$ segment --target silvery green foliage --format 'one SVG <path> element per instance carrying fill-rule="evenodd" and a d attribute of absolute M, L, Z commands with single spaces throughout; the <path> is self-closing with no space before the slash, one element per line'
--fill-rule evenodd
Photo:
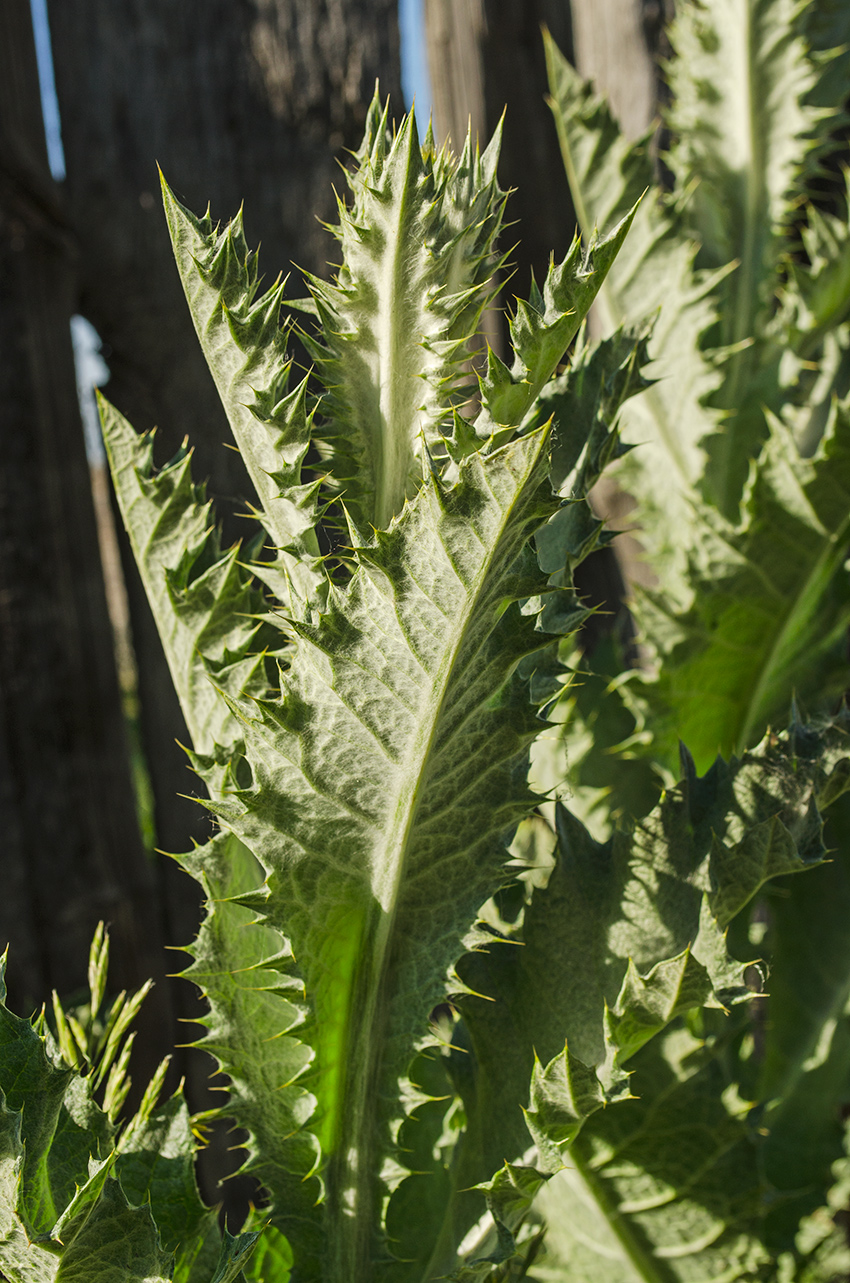
<path fill-rule="evenodd" d="M 183 861 L 208 889 L 212 906 L 189 969 L 211 1000 L 204 1044 L 232 1078 L 229 1112 L 251 1133 L 248 1163 L 270 1193 L 273 1221 L 287 1233 L 302 1277 L 365 1278 L 392 1259 L 385 1204 L 405 1172 L 397 1132 L 417 1095 L 407 1074 L 432 1010 L 459 985 L 453 970 L 482 905 L 504 880 L 505 841 L 536 800 L 525 781 L 528 746 L 539 728 L 535 704 L 551 692 L 552 638 L 584 617 L 571 588 L 571 569 L 603 535 L 584 495 L 618 444 L 611 425 L 594 419 L 557 429 L 570 463 L 550 482 L 550 416 L 539 404 L 624 238 L 630 219 L 585 251 L 578 241 L 511 320 L 512 364 L 489 355 L 473 419 L 464 418 L 471 339 L 488 291 L 504 197 L 494 180 L 498 141 L 481 156 L 469 145 L 458 159 L 419 143 L 411 117 L 393 135 L 376 99 L 338 228 L 344 261 L 333 283 L 311 282 L 318 331 L 310 338 L 325 395 L 317 402 L 303 382 L 291 390 L 279 286 L 256 298 L 257 268 L 238 221 L 222 231 L 184 211 L 165 188 L 165 202 L 178 264 L 198 334 L 258 493 L 268 549 L 248 566 L 234 549 L 223 554 L 185 455 L 155 472 L 150 448 L 111 407 L 103 407 L 104 431 L 122 511 L 145 579 L 221 836 Z M 321 516 L 347 524 L 350 543 L 334 568 L 316 557 Z M 319 477 L 302 472 L 311 445 L 324 462 Z"/>
<path fill-rule="evenodd" d="M 220 1240 L 190 1181 L 192 1143 L 181 1101 L 156 1107 L 157 1083 L 116 1143 L 93 1102 L 87 1037 L 57 1003 L 55 1021 L 66 1069 L 42 1022 L 19 1021 L 1 1008 L 7 1149 L 0 1263 L 12 1283 L 84 1277 L 65 1262 L 78 1243 L 98 1248 L 101 1218 L 123 1216 L 127 1230 L 84 1258 L 90 1283 L 183 1282 L 374 1283 L 584 1277 L 585 1263 L 562 1240 L 576 1182 L 604 1257 L 612 1235 L 639 1278 L 702 1278 L 721 1261 L 731 1270 L 838 1258 L 835 1240 L 817 1232 L 817 1204 L 793 1191 L 791 1219 L 763 1232 L 781 1185 L 788 1128 L 767 1126 L 776 1176 L 747 1184 L 760 1159 L 724 1051 L 724 1021 L 742 1022 L 759 972 L 740 934 L 753 898 L 774 884 L 813 881 L 825 867 L 821 812 L 841 805 L 849 754 L 844 721 L 767 736 L 759 747 L 700 776 L 685 752 L 682 780 L 634 827 L 599 845 L 563 805 L 542 807 L 529 784 L 530 752 L 566 675 L 558 655 L 587 613 L 573 590 L 574 567 L 606 537 L 586 498 L 602 469 L 621 454 L 618 415 L 645 386 L 646 332 L 589 345 L 581 324 L 628 240 L 632 207 L 606 236 L 578 242 L 511 316 L 509 360 L 488 351 L 481 374 L 468 373 L 475 328 L 489 294 L 504 199 L 496 180 L 497 144 L 456 157 L 419 142 L 412 115 L 394 133 L 376 97 L 337 229 L 343 260 L 332 283 L 311 280 L 312 299 L 295 302 L 317 370 L 292 387 L 282 285 L 258 296 L 257 263 L 237 220 L 222 229 L 187 212 L 164 187 L 166 213 L 190 311 L 255 491 L 259 538 L 224 551 L 187 451 L 157 470 L 151 434 L 141 436 L 105 401 L 101 416 L 117 494 L 192 739 L 191 755 L 219 831 L 179 862 L 202 884 L 208 907 L 187 971 L 209 1002 L 200 1040 L 231 1083 L 220 1111 L 247 1132 L 245 1167 L 265 1188 L 267 1230 Z M 642 1137 L 654 1109 L 673 1138 L 698 1102 L 707 1119 L 682 1178 L 637 1144 L 626 1168 L 596 1170 L 609 1125 Z M 791 1029 L 772 1073 L 793 1092 L 820 1047 L 817 1018 L 805 1032 Z M 743 1195 L 712 1202 L 718 1162 L 735 1145 Z M 667 1211 L 638 1223 L 631 1180 Z M 704 1228 L 672 1264 L 671 1237 L 698 1223 Z M 688 1087 L 667 1106 L 652 1093 L 672 1075 Z M 75 1164 L 65 1164 L 63 1108 L 74 1119 Z M 835 1008 L 833 985 L 825 977 L 816 1010 Z"/>
<path fill-rule="evenodd" d="M 849 10 L 826 0 L 719 0 L 709 5 L 685 0 L 671 29 L 669 152 L 672 192 L 658 187 L 647 137 L 632 145 L 622 137 L 606 106 L 548 42 L 553 110 L 582 225 L 608 227 L 648 187 L 629 239 L 602 292 L 604 326 L 638 325 L 658 313 L 650 345 L 652 388 L 624 408 L 623 440 L 640 445 L 622 464 L 621 481 L 635 496 L 655 587 L 636 602 L 647 658 L 659 676 L 658 682 L 631 682 L 639 723 L 650 724 L 655 759 L 674 772 L 677 735 L 685 740 L 702 770 L 717 753 L 741 753 L 756 742 L 768 724 L 783 720 L 792 694 L 823 707 L 848 683 L 842 638 L 850 620 L 850 597 L 843 559 L 850 519 L 850 477 L 847 470 L 850 347 L 849 204 L 837 191 L 832 214 L 805 204 L 809 186 L 842 115 L 848 80 Z"/>
<path fill-rule="evenodd" d="M 620 482 L 636 496 L 654 587 L 636 593 L 642 668 L 628 671 L 612 647 L 567 660 L 578 671 L 598 664 L 587 693 L 567 691 L 553 729 L 535 745 L 537 782 L 579 802 L 598 839 L 648 807 L 640 791 L 649 769 L 675 779 L 677 739 L 684 740 L 703 770 L 717 754 L 747 754 L 796 694 L 810 708 L 835 709 L 848 683 L 846 639 L 850 615 L 846 554 L 850 519 L 850 381 L 849 203 L 836 183 L 827 209 L 809 202 L 821 161 L 846 116 L 850 11 L 827 0 L 798 4 L 769 0 L 700 4 L 686 0 L 671 31 L 669 192 L 656 183 L 646 138 L 630 146 L 603 104 L 549 42 L 549 66 L 556 123 L 582 221 L 607 226 L 630 191 L 649 187 L 630 239 L 605 283 L 602 325 L 641 324 L 649 307 L 660 307 L 650 344 L 652 388 L 622 411 L 623 439 L 640 444 L 621 464 Z M 748 942 L 770 966 L 765 1010 L 748 1021 L 709 1015 L 698 1028 L 663 1039 L 635 1058 L 635 1085 L 643 1078 L 645 1105 L 631 1104 L 584 1129 L 572 1154 L 597 1195 L 586 1220 L 582 1208 L 584 1177 L 556 1178 L 540 1198 L 552 1218 L 576 1231 L 549 1235 L 543 1276 L 592 1277 L 603 1258 L 613 1278 L 838 1278 L 847 1274 L 846 1245 L 832 1218 L 844 1195 L 845 1147 L 841 1116 L 850 1094 L 850 974 L 843 926 L 850 866 L 847 802 L 842 799 L 828 815 L 825 838 L 833 859 L 791 888 L 781 880 L 761 891 L 751 922 L 732 923 L 740 957 Z M 694 1100 L 711 1079 L 728 1115 L 702 1125 L 729 1129 L 729 1154 L 756 1145 L 748 1177 L 743 1160 L 722 1181 L 741 1203 L 712 1202 L 710 1164 L 702 1203 L 659 1149 L 650 1181 L 640 1138 L 666 1130 L 686 1151 L 693 1143 Z M 665 1270 L 653 1274 L 645 1261 L 646 1242 L 661 1246 Z M 609 1207 L 613 1236 L 598 1219 L 598 1206 Z"/>

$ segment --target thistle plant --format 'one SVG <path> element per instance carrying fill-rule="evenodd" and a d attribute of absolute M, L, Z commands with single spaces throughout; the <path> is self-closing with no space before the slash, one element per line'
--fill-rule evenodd
<path fill-rule="evenodd" d="M 656 180 L 649 135 L 632 144 L 622 136 L 607 107 L 547 38 L 551 102 L 580 224 L 611 226 L 646 189 L 631 237 L 603 287 L 597 311 L 602 335 L 654 321 L 646 373 L 654 385 L 623 409 L 623 441 L 639 446 L 620 464 L 619 481 L 639 502 L 636 517 L 654 587 L 634 598 L 650 680 L 627 683 L 639 735 L 668 776 L 677 771 L 677 738 L 683 739 L 703 770 L 717 754 L 741 753 L 784 716 L 793 694 L 813 709 L 832 706 L 848 683 L 845 640 L 850 618 L 850 591 L 844 566 L 850 519 L 850 330 L 850 208 L 845 180 L 824 186 L 826 158 L 846 169 L 846 103 L 850 97 L 850 17 L 846 6 L 825 0 L 721 0 L 682 4 L 669 34 L 674 53 L 667 70 L 672 101 L 665 120 L 671 143 L 664 157 L 671 190 Z"/>
<path fill-rule="evenodd" d="M 667 71 L 671 100 L 665 122 L 669 146 L 659 182 L 649 136 L 632 144 L 622 136 L 605 103 L 547 40 L 551 103 L 580 223 L 606 227 L 646 188 L 633 229 L 601 292 L 595 321 L 603 344 L 616 341 L 620 326 L 652 323 L 645 374 L 654 384 L 621 410 L 621 436 L 636 447 L 616 465 L 618 480 L 637 500 L 635 516 L 652 586 L 632 588 L 631 608 L 638 625 L 638 663 L 631 668 L 612 642 L 569 660 L 580 674 L 551 715 L 558 724 L 535 744 L 534 779 L 562 796 L 599 839 L 651 806 L 651 780 L 669 783 L 679 772 L 677 739 L 686 743 L 701 771 L 716 757 L 747 753 L 790 704 L 823 714 L 838 708 L 850 678 L 847 660 L 850 473 L 848 206 L 845 171 L 850 27 L 844 5 L 750 0 L 739 3 L 678 4 Z M 758 1124 L 761 1180 L 775 1199 L 758 1233 L 771 1261 L 821 1242 L 822 1263 L 800 1266 L 803 1278 L 844 1277 L 848 1267 L 825 1247 L 832 1215 L 817 1208 L 833 1178 L 832 1207 L 846 1199 L 842 1117 L 850 1096 L 847 1026 L 848 961 L 843 914 L 850 889 L 845 801 L 832 812 L 825 831 L 832 861 L 799 886 L 765 887 L 742 933 L 769 963 L 768 993 L 753 1020 L 737 1029 L 716 1017 L 699 1034 L 723 1052 L 727 1084 L 745 1099 L 744 1114 Z M 569 1181 L 560 1177 L 547 1191 L 551 1214 L 573 1230 L 558 1233 L 557 1256 L 566 1278 L 593 1272 L 615 1250 L 603 1216 L 585 1214 Z M 637 1108 L 633 1141 L 613 1123 L 587 1128 L 581 1142 L 600 1156 L 607 1146 L 632 1157 L 620 1167 L 599 1158 L 599 1199 L 610 1208 L 629 1207 L 639 1172 L 646 1173 Z M 674 1269 L 715 1277 L 696 1233 Z M 654 1154 L 654 1175 L 640 1197 L 661 1197 L 676 1169 Z M 654 1070 L 684 1078 L 676 1049 Z M 646 1234 L 641 1212 L 622 1212 L 619 1223 Z M 735 1222 L 732 1196 L 716 1204 L 727 1227 Z M 744 1278 L 778 1268 L 750 1262 Z M 685 1112 L 670 1131 L 685 1143 Z M 795 1234 L 798 1214 L 815 1218 Z"/>
<path fill-rule="evenodd" d="M 140 435 L 105 401 L 101 417 L 117 495 L 191 736 L 190 757 L 217 827 L 210 841 L 177 859 L 204 889 L 207 910 L 186 971 L 209 1004 L 198 1044 L 213 1055 L 230 1084 L 219 1113 L 247 1132 L 244 1167 L 260 1183 L 264 1203 L 238 1236 L 221 1235 L 193 1186 L 191 1128 L 180 1094 L 162 1103 L 154 1081 L 137 1116 L 120 1125 L 95 1032 L 56 1001 L 54 1035 L 43 1014 L 25 1021 L 0 1006 L 1 1270 L 11 1281 L 405 1283 L 585 1278 L 594 1265 L 568 1244 L 568 1227 L 586 1213 L 616 1279 L 827 1278 L 825 1264 L 842 1258 L 830 1212 L 803 1219 L 836 1196 L 831 1176 L 783 1200 L 764 1176 L 759 1126 L 730 1066 L 748 1034 L 763 974 L 746 933 L 766 887 L 812 883 L 826 867 L 822 816 L 839 809 L 850 775 L 846 716 L 792 725 L 701 774 L 683 749 L 681 782 L 649 798 L 638 820 L 598 842 L 552 791 L 532 788 L 567 694 L 575 633 L 589 613 L 573 589 L 574 568 L 609 537 L 586 497 L 606 465 L 622 456 L 620 413 L 647 390 L 645 329 L 590 343 L 584 322 L 642 215 L 633 203 L 604 235 L 580 240 L 511 313 L 509 361 L 489 350 L 480 372 L 470 373 L 480 315 L 492 293 L 505 196 L 497 182 L 498 141 L 454 155 L 419 137 L 412 114 L 395 129 L 376 95 L 335 229 L 342 261 L 332 282 L 309 279 L 310 299 L 287 302 L 282 282 L 262 294 L 239 216 L 223 229 L 186 211 L 163 184 L 166 216 L 194 325 L 254 489 L 255 537 L 225 550 L 187 449 L 157 469 L 152 434 Z M 316 364 L 300 379 L 287 347 L 295 325 Z M 781 1148 L 798 1116 L 771 1122 Z M 92 1012 L 102 1006 L 102 963 L 92 980 Z"/>

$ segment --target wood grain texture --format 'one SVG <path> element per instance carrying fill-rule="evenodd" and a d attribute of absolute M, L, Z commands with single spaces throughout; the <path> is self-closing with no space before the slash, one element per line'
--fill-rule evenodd
<path fill-rule="evenodd" d="M 647 37 L 646 0 L 572 0 L 575 65 L 584 77 L 593 81 L 598 91 L 608 98 L 613 112 L 627 137 L 635 139 L 651 127 L 657 112 L 657 95 L 655 61 Z"/>
<path fill-rule="evenodd" d="M 551 114 L 545 102 L 547 88 L 541 28 L 545 24 L 568 55 L 572 49 L 570 6 L 562 0 L 425 0 L 428 59 L 433 92 L 435 130 L 440 140 L 448 136 L 461 143 L 471 120 L 473 131 L 485 143 L 505 110 L 504 137 L 499 173 L 502 186 L 513 189 L 507 208 L 509 227 L 503 237 L 507 244 L 519 242 L 511 257 L 515 274 L 504 290 L 507 300 L 513 292 L 527 297 L 532 270 L 538 281 L 543 280 L 551 252 L 562 258 L 574 234 L 576 223 Z"/>
<path fill-rule="evenodd" d="M 47 163 L 28 0 L 9 0 L 0 7 L 0 810 L 3 816 L 2 893 L 0 900 L 0 944 L 10 943 L 9 987 L 13 1007 L 28 1012 L 48 997 L 52 986 L 67 996 L 85 985 L 89 941 L 99 917 L 113 924 L 112 984 L 137 986 L 149 975 L 164 978 L 165 958 L 153 870 L 143 854 L 135 812 L 70 340 L 77 248 Z M 161 984 L 145 1015 L 148 1029 L 160 1026 L 170 1035 L 172 1018 L 167 989 Z"/>

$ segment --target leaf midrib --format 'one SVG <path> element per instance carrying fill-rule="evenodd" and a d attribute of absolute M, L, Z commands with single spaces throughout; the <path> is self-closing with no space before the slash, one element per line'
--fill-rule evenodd
<path fill-rule="evenodd" d="M 385 998 L 390 959 L 402 889 L 417 816 L 434 751 L 434 744 L 457 662 L 484 589 L 517 506 L 523 500 L 548 434 L 541 430 L 537 450 L 525 467 L 523 483 L 516 489 L 512 503 L 503 510 L 499 534 L 483 562 L 467 600 L 467 609 L 460 619 L 445 650 L 439 678 L 432 684 L 431 717 L 424 721 L 409 750 L 396 797 L 408 797 L 407 805 L 394 811 L 400 817 L 394 842 L 383 845 L 396 853 L 391 857 L 391 873 L 388 882 L 391 893 L 383 907 L 371 951 L 369 974 L 372 981 L 365 996 L 367 1000 L 358 1013 L 359 1051 L 349 1048 L 349 1058 L 354 1070 L 343 1106 L 343 1121 L 334 1146 L 346 1165 L 349 1181 L 356 1185 L 357 1177 L 347 1156 L 355 1154 L 355 1162 L 376 1138 L 375 1111 L 369 1109 L 368 1092 L 375 1085 L 383 1047 L 380 1036 L 381 1006 L 386 1009 Z M 355 1216 L 345 1216 L 340 1206 L 332 1210 L 329 1226 L 331 1277 L 344 1277 L 352 1283 L 371 1283 L 372 1263 L 370 1255 L 373 1207 L 368 1197 L 360 1202 Z M 359 1177 L 361 1188 L 371 1183 L 375 1173 L 370 1169 L 368 1178 Z M 344 1231 L 334 1238 L 340 1226 Z M 413 787 L 406 786 L 413 776 Z M 346 1189 L 344 1180 L 338 1189 Z"/>
<path fill-rule="evenodd" d="M 672 1283 L 672 1273 L 647 1247 L 633 1232 L 626 1219 L 616 1206 L 613 1199 L 605 1188 L 604 1183 L 596 1174 L 579 1136 L 570 1148 L 566 1161 L 577 1173 L 612 1234 L 616 1238 L 636 1276 L 643 1283 Z"/>
<path fill-rule="evenodd" d="M 405 257 L 403 250 L 409 239 L 408 219 L 412 183 L 416 178 L 411 173 L 414 141 L 412 139 L 406 164 L 398 219 L 393 221 L 391 233 L 393 240 L 389 278 L 388 299 L 378 298 L 378 401 L 380 421 L 372 442 L 377 446 L 374 524 L 385 530 L 404 502 L 409 466 L 412 462 L 412 425 L 403 412 L 410 398 L 403 354 L 410 346 L 410 334 L 399 334 L 399 318 L 408 310 L 404 306 Z"/>

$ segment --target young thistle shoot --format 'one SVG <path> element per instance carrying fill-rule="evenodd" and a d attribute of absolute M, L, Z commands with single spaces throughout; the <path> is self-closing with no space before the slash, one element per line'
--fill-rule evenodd
<path fill-rule="evenodd" d="M 506 197 L 497 184 L 498 134 L 482 154 L 469 138 L 460 156 L 419 139 L 412 113 L 394 132 L 376 95 L 335 230 L 343 260 L 332 282 L 309 279 L 316 331 L 307 337 L 322 395 L 305 380 L 293 386 L 280 284 L 258 297 L 256 255 L 247 249 L 240 216 L 222 230 L 184 210 L 164 184 L 164 201 L 179 270 L 199 338 L 255 489 L 267 548 L 254 566 L 219 550 L 204 498 L 189 479 L 187 457 L 156 473 L 147 438 L 139 439 L 116 411 L 104 405 L 104 428 L 119 498 L 195 745 L 193 759 L 223 833 L 184 862 L 210 889 L 222 877 L 263 925 L 243 925 L 248 910 L 217 904 L 197 941 L 191 973 L 202 980 L 211 1007 L 205 1044 L 233 1081 L 229 1111 L 250 1133 L 247 1163 L 270 1192 L 273 1221 L 288 1234 L 303 1278 L 372 1279 L 377 1262 L 393 1256 L 383 1217 L 401 1155 L 395 1140 L 408 1098 L 407 1073 L 433 1009 L 455 986 L 454 967 L 483 902 L 502 884 L 511 833 L 536 802 L 526 783 L 528 748 L 539 727 L 532 689 L 558 631 L 582 618 L 571 588 L 571 569 L 601 535 L 584 497 L 595 477 L 580 430 L 565 419 L 558 431 L 573 433 L 575 467 L 556 493 L 549 478 L 550 425 L 535 399 L 555 374 L 626 234 L 630 218 L 584 251 L 578 240 L 511 319 L 512 362 L 491 355 L 477 383 L 478 418 L 463 420 L 475 331 L 501 261 L 496 245 Z M 317 553 L 328 501 L 341 503 L 350 530 L 349 578 L 329 578 Z M 247 949 L 267 981 L 233 1002 L 229 968 Z M 319 480 L 304 471 L 311 446 L 324 462 Z M 544 566 L 534 542 L 545 526 Z M 271 653 L 286 656 L 271 673 Z"/>

